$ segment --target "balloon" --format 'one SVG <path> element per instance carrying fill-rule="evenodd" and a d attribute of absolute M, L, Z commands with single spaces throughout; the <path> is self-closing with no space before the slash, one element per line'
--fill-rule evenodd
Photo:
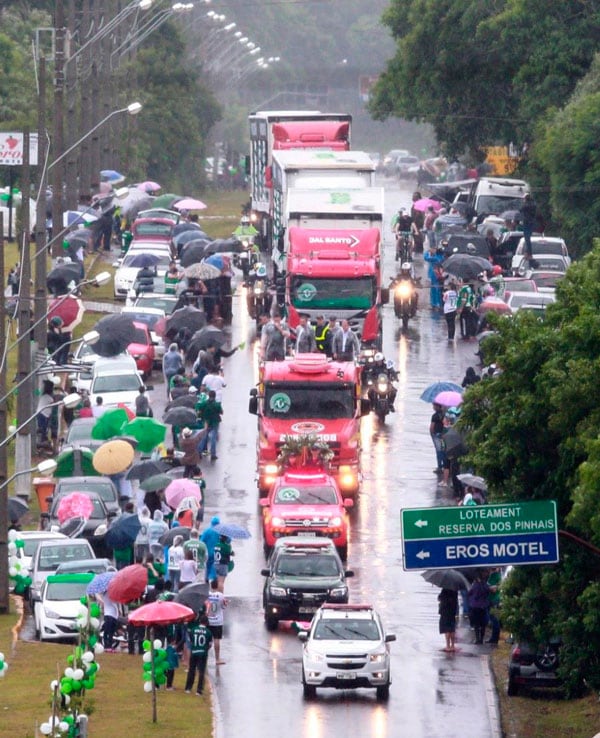
<path fill-rule="evenodd" d="M 94 679 L 92 678 L 87 678 L 82 681 L 82 684 L 85 690 L 90 690 L 94 688 Z"/>
<path fill-rule="evenodd" d="M 98 670 L 98 664 L 94 662 L 92 662 L 89 666 L 87 670 L 87 674 L 91 676 L 95 674 Z"/>
<path fill-rule="evenodd" d="M 155 652 L 155 660 L 160 661 L 164 661 L 166 658 L 166 650 L 162 649 L 160 649 Z"/>
<path fill-rule="evenodd" d="M 84 677 L 84 673 L 83 669 L 79 668 L 77 668 L 76 670 L 75 668 L 73 675 L 73 679 L 77 681 L 81 681 Z"/>
<path fill-rule="evenodd" d="M 61 684 L 60 690 L 63 695 L 71 695 L 69 694 L 73 691 L 73 687 L 71 683 L 72 682 L 66 682 Z"/>
<path fill-rule="evenodd" d="M 143 680 L 146 681 L 151 681 L 152 679 L 152 674 L 149 672 L 144 672 L 143 676 Z"/>
<path fill-rule="evenodd" d="M 149 662 L 147 662 L 143 664 L 143 670 L 146 672 L 151 672 L 152 668 L 152 664 Z"/>
<path fill-rule="evenodd" d="M 159 687 L 160 686 L 164 685 L 166 682 L 166 676 L 163 674 L 161 674 L 156 676 L 156 683 Z"/>
<path fill-rule="evenodd" d="M 145 692 L 149 693 L 153 690 L 152 682 L 148 681 L 146 682 L 144 682 L 143 688 Z"/>
<path fill-rule="evenodd" d="M 64 721 L 59 722 L 58 726 L 60 731 L 62 732 L 66 732 L 69 728 L 69 724 L 63 720 Z"/>
<path fill-rule="evenodd" d="M 101 613 L 100 607 L 99 607 L 98 603 L 92 603 L 90 607 L 90 613 L 93 617 L 97 618 L 100 617 Z"/>
<path fill-rule="evenodd" d="M 18 537 L 18 531 L 11 529 L 8 533 L 8 540 L 12 542 L 12 541 L 16 541 Z"/>
<path fill-rule="evenodd" d="M 64 672 L 65 677 L 66 677 L 69 679 L 73 679 L 74 675 L 74 671 L 71 667 L 67 667 Z"/>
<path fill-rule="evenodd" d="M 89 641 L 88 642 L 90 647 L 94 647 L 98 641 L 97 635 L 93 634 L 89 637 Z"/>
<path fill-rule="evenodd" d="M 163 644 L 162 645 L 162 641 L 159 639 L 155 639 L 153 643 L 155 649 L 161 649 Z"/>
<path fill-rule="evenodd" d="M 18 539 L 17 541 L 16 539 L 16 544 L 17 548 L 24 548 L 24 542 L 22 539 Z"/>
<path fill-rule="evenodd" d="M 144 652 L 145 651 L 149 651 L 151 648 L 151 642 L 148 640 L 144 640 L 142 645 L 143 645 Z"/>
<path fill-rule="evenodd" d="M 67 706 L 70 704 L 71 700 L 70 696 L 68 694 L 64 694 L 63 692 L 63 700 L 65 705 Z M 66 716 L 69 717 L 71 716 Z"/>
<path fill-rule="evenodd" d="M 67 658 L 67 662 L 70 666 L 71 665 L 74 663 L 74 657 L 71 653 Z"/>
<path fill-rule="evenodd" d="M 8 551 L 12 558 L 17 558 L 13 556 L 16 553 L 17 549 L 16 543 L 13 540 L 9 542 L 8 547 Z"/>
<path fill-rule="evenodd" d="M 104 648 L 102 644 L 98 643 L 97 642 L 94 646 L 94 653 L 98 655 L 103 653 L 104 652 Z"/>
<path fill-rule="evenodd" d="M 69 725 L 75 724 L 74 723 L 74 718 L 71 714 L 64 716 L 63 720 Z"/>
<path fill-rule="evenodd" d="M 149 651 L 143 654 L 143 662 L 146 663 L 150 663 L 152 659 L 152 655 Z"/>
<path fill-rule="evenodd" d="M 73 691 L 80 691 L 82 686 L 82 685 L 81 681 L 77 680 L 74 679 L 72 682 L 72 687 Z"/>
<path fill-rule="evenodd" d="M 90 617 L 89 622 L 90 626 L 96 630 L 99 628 L 100 624 L 98 617 Z"/>
<path fill-rule="evenodd" d="M 82 605 L 86 606 L 86 612 L 87 610 L 87 598 L 88 597 L 84 596 L 79 599 L 81 600 L 79 600 Z"/>
<path fill-rule="evenodd" d="M 48 723 L 43 723 L 39 725 L 40 732 L 44 735 L 50 735 L 50 734 L 52 730 L 52 726 Z"/>
<path fill-rule="evenodd" d="M 9 576 L 11 577 L 15 577 L 17 574 L 18 573 L 16 567 L 12 566 L 13 567 L 9 567 Z"/>
<path fill-rule="evenodd" d="M 89 664 L 90 663 L 94 660 L 94 655 L 91 651 L 87 651 L 83 653 L 82 657 L 82 661 Z"/>
<path fill-rule="evenodd" d="M 51 691 L 53 691 L 59 687 L 59 683 L 58 680 L 53 680 L 50 684 Z"/>

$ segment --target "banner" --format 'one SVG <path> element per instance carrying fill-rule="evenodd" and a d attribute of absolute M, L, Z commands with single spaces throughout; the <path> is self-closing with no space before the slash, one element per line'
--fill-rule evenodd
<path fill-rule="evenodd" d="M 0 132 L 0 165 L 11 166 L 19 166 L 23 164 L 23 139 L 24 137 L 22 132 Z M 38 164 L 38 140 L 37 133 L 31 133 L 29 151 L 30 165 L 34 166 Z"/>

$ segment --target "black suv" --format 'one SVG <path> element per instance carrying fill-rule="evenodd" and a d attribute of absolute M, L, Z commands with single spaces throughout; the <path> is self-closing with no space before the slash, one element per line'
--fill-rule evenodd
<path fill-rule="evenodd" d="M 559 651 L 561 644 L 560 639 L 552 639 L 548 643 L 537 648 L 525 642 L 519 643 L 513 647 L 509 658 L 507 695 L 516 697 L 521 687 L 561 687 L 561 681 L 557 674 L 559 663 Z"/>
<path fill-rule="evenodd" d="M 308 539 L 300 537 L 287 537 L 278 540 L 269 560 L 269 568 L 260 571 L 265 578 L 263 593 L 263 602 L 265 623 L 268 630 L 276 630 L 280 620 L 311 620 L 314 614 L 324 602 L 341 603 L 348 603 L 348 589 L 345 578 L 355 575 L 353 571 L 346 571 L 332 541 L 320 539 Z"/>

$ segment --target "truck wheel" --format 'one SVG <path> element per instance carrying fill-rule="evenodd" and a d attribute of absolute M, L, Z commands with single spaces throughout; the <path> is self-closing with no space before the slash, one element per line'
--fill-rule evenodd
<path fill-rule="evenodd" d="M 270 632 L 275 632 L 278 628 L 278 620 L 275 616 L 265 614 L 265 625 L 266 629 Z"/>
<path fill-rule="evenodd" d="M 378 700 L 382 701 L 386 701 L 389 699 L 390 689 L 390 684 L 388 680 L 388 683 L 384 685 L 376 687 L 376 696 Z"/>
<path fill-rule="evenodd" d="M 316 697 L 316 688 L 314 685 L 310 685 L 306 683 L 303 671 L 302 677 L 303 691 L 303 695 L 305 699 L 310 699 Z"/>

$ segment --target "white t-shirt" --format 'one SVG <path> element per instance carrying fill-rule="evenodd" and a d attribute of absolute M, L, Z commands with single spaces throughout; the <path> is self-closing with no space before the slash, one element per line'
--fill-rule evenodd
<path fill-rule="evenodd" d="M 180 563 L 180 583 L 193 582 L 197 575 L 197 562 L 193 559 L 184 559 Z"/>
<path fill-rule="evenodd" d="M 104 616 L 110 616 L 118 620 L 118 616 L 119 616 L 117 603 L 110 599 L 107 593 L 102 596 L 103 604 L 103 608 Z"/>
<path fill-rule="evenodd" d="M 456 291 L 451 288 L 443 293 L 443 302 L 444 314 L 455 312 L 457 308 L 457 303 L 458 295 Z"/>
<path fill-rule="evenodd" d="M 168 570 L 179 570 L 181 563 L 184 559 L 184 554 L 182 545 L 176 546 L 172 545 L 168 550 Z"/>
<path fill-rule="evenodd" d="M 207 600 L 207 613 L 209 625 L 218 626 L 222 626 L 224 622 L 224 609 L 226 604 L 226 600 L 222 592 L 213 590 L 209 594 Z"/>
<path fill-rule="evenodd" d="M 221 403 L 222 399 L 223 389 L 226 385 L 224 378 L 217 374 L 209 374 L 204 377 L 203 382 L 207 389 L 215 391 L 216 395 L 216 401 Z"/>

